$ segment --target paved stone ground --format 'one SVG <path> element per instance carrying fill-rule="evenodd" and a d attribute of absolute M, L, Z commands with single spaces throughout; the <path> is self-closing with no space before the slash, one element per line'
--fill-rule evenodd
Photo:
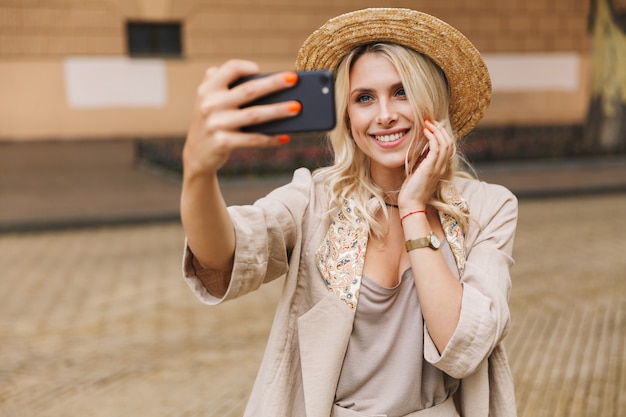
<path fill-rule="evenodd" d="M 281 284 L 271 284 L 261 292 L 216 308 L 206 307 L 197 302 L 182 280 L 179 271 L 183 234 L 177 222 L 129 226 L 0 235 L 0 256 L 3 290 L 0 294 L 0 416 L 186 416 L 240 416 L 262 353 Z M 626 194 L 521 201 L 512 299 L 513 326 L 507 344 L 514 375 L 520 416 L 626 416 L 626 221 Z"/>
<path fill-rule="evenodd" d="M 0 417 L 122 416 L 240 416 L 262 354 L 281 284 L 272 283 L 257 293 L 212 309 L 197 302 L 180 276 L 183 230 L 175 219 L 179 185 L 153 176 L 133 165 L 128 143 L 103 143 L 96 145 L 51 146 L 47 144 L 21 147 L 0 144 L 0 391 Z M 509 186 L 521 196 L 511 303 L 514 325 L 506 342 L 513 371 L 520 416 L 614 417 L 626 415 L 626 192 L 626 163 L 620 161 L 551 166 L 494 166 L 481 169 L 483 178 Z M 229 183 L 226 199 L 231 203 L 244 203 L 285 179 L 272 179 Z M 525 197 L 552 194 L 562 197 L 534 199 Z"/>

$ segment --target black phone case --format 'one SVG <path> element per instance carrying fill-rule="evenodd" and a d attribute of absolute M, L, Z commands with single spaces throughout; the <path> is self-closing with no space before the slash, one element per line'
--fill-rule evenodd
<path fill-rule="evenodd" d="M 295 86 L 261 98 L 245 105 L 243 107 L 296 100 L 302 104 L 302 110 L 297 116 L 276 120 L 260 124 L 245 126 L 242 130 L 248 132 L 260 132 L 266 134 L 278 134 L 323 131 L 331 130 L 336 124 L 334 93 L 334 82 L 332 72 L 325 70 L 307 71 L 298 72 L 298 81 Z M 233 86 L 255 78 L 266 76 L 268 74 L 262 74 L 249 77 L 245 77 L 237 81 Z"/>

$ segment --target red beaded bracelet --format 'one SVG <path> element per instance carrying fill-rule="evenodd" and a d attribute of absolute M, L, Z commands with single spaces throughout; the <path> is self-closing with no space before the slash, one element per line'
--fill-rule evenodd
<path fill-rule="evenodd" d="M 421 213 L 427 214 L 427 210 L 425 209 L 421 209 L 423 210 L 418 210 L 412 211 L 402 216 L 400 220 L 401 222 L 402 223 L 404 219 L 414 214 Z"/>

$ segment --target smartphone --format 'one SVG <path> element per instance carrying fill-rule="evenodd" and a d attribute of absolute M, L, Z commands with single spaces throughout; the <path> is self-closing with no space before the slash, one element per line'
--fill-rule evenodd
<path fill-rule="evenodd" d="M 298 81 L 296 85 L 245 104 L 241 107 L 297 100 L 302 104 L 302 112 L 295 116 L 243 127 L 242 130 L 248 132 L 258 132 L 266 134 L 279 134 L 324 131 L 334 129 L 336 122 L 334 92 L 334 82 L 332 72 L 325 70 L 318 70 L 314 71 L 298 71 Z M 270 74 L 261 74 L 242 78 L 231 84 L 231 88 L 244 82 L 269 75 Z"/>

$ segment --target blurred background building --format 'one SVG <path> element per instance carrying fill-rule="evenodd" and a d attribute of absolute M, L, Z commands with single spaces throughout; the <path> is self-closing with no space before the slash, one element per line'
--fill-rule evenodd
<path fill-rule="evenodd" d="M 180 142 L 187 128 L 196 88 L 208 66 L 220 64 L 231 57 L 257 60 L 264 72 L 291 69 L 297 49 L 307 36 L 331 16 L 364 7 L 411 7 L 437 16 L 461 30 L 484 55 L 492 77 L 493 95 L 491 106 L 478 131 L 468 143 L 466 152 L 477 159 L 559 156 L 589 153 L 594 146 L 584 139 L 592 102 L 593 72 L 592 33 L 595 21 L 605 15 L 598 10 L 617 16 L 626 9 L 624 0 L 445 0 L 441 1 L 305 0 L 297 2 L 282 0 L 0 0 L 0 141 L 34 141 L 129 139 L 138 141 L 137 153 L 159 159 L 171 152 L 171 141 Z"/>

